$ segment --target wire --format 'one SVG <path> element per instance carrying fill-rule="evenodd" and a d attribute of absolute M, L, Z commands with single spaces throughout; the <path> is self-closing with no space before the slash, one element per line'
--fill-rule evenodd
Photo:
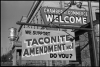
<path fill-rule="evenodd" d="M 86 10 L 86 11 L 88 10 L 84 7 L 80 7 Z"/>
<path fill-rule="evenodd" d="M 61 13 L 57 16 L 59 16 L 61 15 L 67 10 L 71 7 L 71 4 L 70 4 L 67 9 L 66 9 Z M 49 22 L 48 26 L 49 25 L 52 24 L 55 19 L 57 19 L 57 17 L 56 18 L 51 21 L 53 22 Z"/>
<path fill-rule="evenodd" d="M 60 14 L 58 16 L 62 15 L 65 11 L 69 9 L 71 6 L 70 6 L 66 9 Z M 56 18 L 52 20 L 53 21 L 49 23 L 48 25 L 51 23 L 53 23 L 54 20 L 58 18 L 56 16 Z"/>

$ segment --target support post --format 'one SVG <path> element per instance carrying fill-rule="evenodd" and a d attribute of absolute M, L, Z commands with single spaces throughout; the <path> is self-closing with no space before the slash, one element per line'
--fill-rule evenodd
<path fill-rule="evenodd" d="M 17 61 L 19 66 L 21 66 L 21 57 L 20 52 L 21 50 L 20 49 L 16 49 L 17 51 Z"/>
<path fill-rule="evenodd" d="M 94 30 L 92 29 L 94 29 L 93 26 L 93 17 L 92 12 L 91 1 L 88 1 L 89 16 L 90 18 L 89 17 L 90 21 L 90 24 L 92 31 L 88 32 L 90 33 L 90 37 L 92 37 L 91 43 L 92 42 L 90 45 L 93 46 L 93 58 L 91 58 L 91 60 L 94 59 L 93 61 L 94 61 L 93 65 L 94 63 L 94 66 L 98 66 L 98 64 L 97 59 L 98 61 L 97 56 L 96 51 L 97 53 L 96 49 L 95 38 Z"/>
<path fill-rule="evenodd" d="M 14 49 L 13 58 L 13 66 L 16 66 L 16 49 Z"/>
<path fill-rule="evenodd" d="M 52 66 L 52 60 L 46 60 L 46 66 Z"/>
<path fill-rule="evenodd" d="M 21 54 L 21 50 L 20 48 L 19 55 L 19 61 L 20 65 L 19 63 L 20 67 L 22 62 Z"/>
<path fill-rule="evenodd" d="M 49 66 L 52 66 L 52 60 L 49 60 Z"/>
<path fill-rule="evenodd" d="M 46 66 L 49 66 L 48 62 L 50 61 L 46 60 Z"/>
<path fill-rule="evenodd" d="M 91 32 L 88 32 L 89 43 L 89 47 L 90 55 L 91 66 L 94 66 L 95 65 L 95 61 L 93 60 L 95 60 L 93 50 L 93 45 L 92 41 Z"/>
<path fill-rule="evenodd" d="M 20 65 L 19 64 L 19 53 L 17 48 L 16 52 L 17 50 L 16 55 L 16 64 Z"/>
<path fill-rule="evenodd" d="M 21 67 L 21 56 L 19 54 L 19 64 Z"/>

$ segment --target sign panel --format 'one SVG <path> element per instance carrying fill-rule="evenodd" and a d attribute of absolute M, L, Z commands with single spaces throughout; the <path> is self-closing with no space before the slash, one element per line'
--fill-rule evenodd
<path fill-rule="evenodd" d="M 22 59 L 25 60 L 76 60 L 75 44 L 75 41 L 72 42 L 68 39 L 70 38 L 68 34 L 63 31 L 57 31 L 49 30 L 33 29 L 23 28 L 22 31 Z M 73 32 L 69 32 L 73 35 L 74 37 L 74 33 Z"/>
<path fill-rule="evenodd" d="M 41 11 L 41 14 L 45 23 L 45 24 L 48 24 L 53 21 L 54 24 L 64 24 L 64 25 L 76 25 L 76 26 L 81 26 L 81 25 L 87 24 L 87 22 L 89 22 L 89 17 L 88 17 L 89 15 L 88 15 L 89 13 L 86 11 L 85 10 L 75 10 L 75 9 L 69 9 L 65 11 L 62 15 L 58 15 L 61 14 L 65 10 L 65 8 L 55 8 L 55 7 L 42 7 L 40 11 Z M 55 18 L 56 18 L 56 19 Z M 55 19 L 55 20 L 54 19 Z M 54 20 L 54 21 L 53 20 Z"/>

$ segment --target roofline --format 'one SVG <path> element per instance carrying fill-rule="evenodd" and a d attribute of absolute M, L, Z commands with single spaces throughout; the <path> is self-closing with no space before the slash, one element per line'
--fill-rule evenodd
<path fill-rule="evenodd" d="M 32 10 L 29 11 L 28 19 L 27 20 L 26 23 L 28 23 L 35 12 L 37 10 L 37 8 L 41 2 L 41 1 L 35 1 L 36 3 L 35 5 L 33 5 L 34 6 L 34 8 L 32 8 Z M 20 26 L 18 30 L 19 33 L 23 25 Z M 33 4 L 35 4 L 33 3 Z"/>
<path fill-rule="evenodd" d="M 30 22 L 32 19 L 36 14 L 36 13 L 41 5 L 42 1 L 34 1 L 32 6 L 27 16 L 28 19 L 27 19 L 26 23 Z M 98 2 L 91 2 L 92 6 L 93 7 L 99 7 L 99 3 Z M 86 1 L 84 1 L 83 4 L 83 6 L 88 6 L 88 2 Z M 19 29 L 18 30 L 19 33 L 23 25 L 20 25 Z M 17 41 L 19 38 L 18 36 Z M 94 4 L 96 3 L 96 5 Z M 98 8 L 98 9 L 99 9 L 100 8 Z"/>
<path fill-rule="evenodd" d="M 37 8 L 41 2 L 42 1 L 34 1 L 32 6 L 27 16 L 28 17 L 26 23 L 28 23 L 37 9 Z M 19 33 L 23 25 L 19 25 L 21 26 L 19 27 L 18 31 Z M 19 38 L 20 37 L 17 37 L 17 42 Z M 21 20 L 20 19 L 20 21 L 21 21 Z"/>

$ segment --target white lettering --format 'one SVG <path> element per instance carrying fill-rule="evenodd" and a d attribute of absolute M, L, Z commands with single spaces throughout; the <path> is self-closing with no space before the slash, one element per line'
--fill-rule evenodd
<path fill-rule="evenodd" d="M 84 16 L 83 18 L 83 24 L 88 24 L 86 22 L 86 18 Z"/>
<path fill-rule="evenodd" d="M 79 17 L 76 17 L 76 23 L 82 23 L 82 21 L 81 17 L 77 18 Z"/>
<path fill-rule="evenodd" d="M 67 17 L 68 18 L 70 17 L 66 16 L 65 15 L 64 20 L 66 23 L 69 23 L 69 21 L 67 21 Z"/>
<path fill-rule="evenodd" d="M 89 13 L 85 12 L 85 16 L 88 16 L 88 14 Z"/>
<path fill-rule="evenodd" d="M 48 15 L 47 13 L 46 18 L 48 22 L 50 21 L 51 23 L 53 19 L 53 15 Z"/>
<path fill-rule="evenodd" d="M 49 9 L 47 9 L 47 13 L 49 13 Z"/>
<path fill-rule="evenodd" d="M 44 8 L 44 12 L 46 13 L 46 8 Z"/>
<path fill-rule="evenodd" d="M 59 16 L 60 22 L 63 23 L 64 23 L 64 22 L 61 17 L 62 16 Z"/>
<path fill-rule="evenodd" d="M 58 15 L 54 15 L 54 20 L 55 18 L 54 22 L 58 22 Z"/>
<path fill-rule="evenodd" d="M 69 19 L 69 20 L 71 23 L 75 23 L 75 19 L 72 15 Z"/>
<path fill-rule="evenodd" d="M 71 14 L 69 10 L 68 12 L 69 16 Z"/>
<path fill-rule="evenodd" d="M 52 13 L 55 13 L 55 9 L 50 9 L 51 14 Z"/>

